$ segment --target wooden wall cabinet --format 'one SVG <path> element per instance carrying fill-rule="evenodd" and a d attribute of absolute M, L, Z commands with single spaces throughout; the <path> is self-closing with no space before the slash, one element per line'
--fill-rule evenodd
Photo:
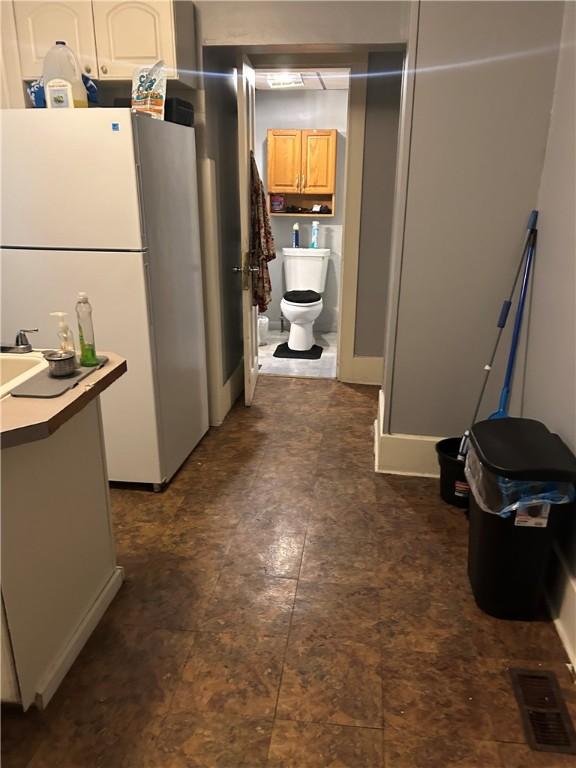
<path fill-rule="evenodd" d="M 333 194 L 335 190 L 336 154 L 336 130 L 302 130 L 302 170 L 301 191 L 306 194 Z"/>
<path fill-rule="evenodd" d="M 22 74 L 24 80 L 32 80 L 41 76 L 44 56 L 56 40 L 64 40 L 75 50 L 84 73 L 98 80 L 131 80 L 135 68 L 163 59 L 169 78 L 178 79 L 186 84 L 195 85 L 195 40 L 194 7 L 192 0 L 73 0 L 66 2 L 47 0 L 32 2 L 19 0 L 14 3 L 14 8 Z"/>
<path fill-rule="evenodd" d="M 268 164 L 267 171 L 268 191 L 269 195 L 285 194 L 287 207 L 311 209 L 313 205 L 326 205 L 331 209 L 331 214 L 307 213 L 280 213 L 276 215 L 289 215 L 330 216 L 334 214 L 336 171 L 336 155 L 337 133 L 336 129 L 269 129 L 267 135 Z"/>
<path fill-rule="evenodd" d="M 268 133 L 268 191 L 275 193 L 293 193 L 300 192 L 300 182 L 302 169 L 301 164 L 301 157 L 302 143 L 300 130 L 282 129 L 270 129 Z"/>

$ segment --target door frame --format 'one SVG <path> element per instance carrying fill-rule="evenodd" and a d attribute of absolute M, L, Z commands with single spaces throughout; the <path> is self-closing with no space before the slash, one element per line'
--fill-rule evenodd
<path fill-rule="evenodd" d="M 253 271 L 259 269 L 252 264 L 251 241 L 251 222 L 252 216 L 251 207 L 252 183 L 251 157 L 254 147 L 255 117 L 255 77 L 251 62 L 245 54 L 239 54 L 236 70 L 238 130 L 239 197 L 240 219 L 240 241 L 239 265 L 235 269 L 241 272 L 244 380 L 244 400 L 246 406 L 251 406 L 257 383 L 259 368 L 258 341 L 258 311 L 254 303 L 254 282 Z"/>
<path fill-rule="evenodd" d="M 206 141 L 205 94 L 204 83 L 196 96 L 199 151 L 199 180 L 202 190 L 201 199 L 204 272 L 207 319 L 210 419 L 212 425 L 220 425 L 242 390 L 243 368 L 242 360 L 228 380 L 222 381 L 222 328 L 220 289 L 221 282 L 218 259 L 219 242 L 215 209 L 217 202 L 216 183 L 212 158 L 207 157 L 203 150 Z M 344 199 L 343 243 L 340 276 L 337 379 L 349 382 L 382 385 L 385 358 L 357 357 L 353 355 L 356 317 L 356 302 L 359 250 L 359 227 L 357 237 L 349 236 L 350 216 L 346 223 L 346 209 L 350 200 L 347 182 Z M 238 46 L 232 45 L 217 46 L 229 50 L 231 56 L 245 52 L 254 68 L 277 67 L 342 67 L 351 68 L 366 65 L 369 52 L 400 50 L 409 51 L 415 41 L 398 40 L 395 44 L 375 44 L 323 46 L 307 52 L 295 46 L 259 45 Z M 347 138 L 346 154 L 347 172 L 354 174 L 352 167 L 348 167 L 349 156 L 358 158 L 364 149 L 365 91 L 355 94 L 355 123 L 352 127 L 352 140 L 360 145 L 353 154 L 349 134 Z M 409 109 L 400 115 L 399 135 L 407 130 L 402 121 L 410 122 L 411 114 Z M 397 174 L 404 175 L 407 169 L 402 167 L 398 158 Z M 352 323 L 353 327 L 343 340 L 347 330 L 346 323 Z M 348 122 L 351 118 L 350 96 L 349 92 Z M 394 214 L 394 222 L 398 221 L 398 213 Z M 396 193 L 400 188 L 397 177 Z"/>
<path fill-rule="evenodd" d="M 368 51 L 351 64 L 348 111 L 347 146 L 345 172 L 345 182 L 342 253 L 340 276 L 340 307 L 338 329 L 337 379 L 351 383 L 380 384 L 382 379 L 383 357 L 361 357 L 355 355 L 356 317 L 359 265 L 364 159 L 367 80 L 364 76 L 368 69 Z"/>
<path fill-rule="evenodd" d="M 296 68 L 348 68 L 355 77 L 351 77 L 349 87 L 344 182 L 343 209 L 343 232 L 340 271 L 338 326 L 337 379 L 350 383 L 381 384 L 383 373 L 383 357 L 361 357 L 354 354 L 360 235 L 360 217 L 362 202 L 362 187 L 364 152 L 366 100 L 366 79 L 360 75 L 366 74 L 368 66 L 368 53 L 383 47 L 372 45 L 358 47 L 348 52 L 304 53 L 279 51 L 250 53 L 250 60 L 256 69 L 277 67 Z M 385 49 L 389 50 L 395 46 L 386 45 Z"/>

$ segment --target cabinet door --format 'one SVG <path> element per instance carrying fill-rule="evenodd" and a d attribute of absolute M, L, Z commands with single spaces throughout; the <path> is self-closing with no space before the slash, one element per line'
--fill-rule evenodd
<path fill-rule="evenodd" d="M 336 130 L 302 130 L 302 171 L 301 192 L 309 194 L 333 194 L 335 190 L 336 146 Z"/>
<path fill-rule="evenodd" d="M 15 15 L 22 73 L 22 77 L 27 80 L 35 79 L 41 76 L 44 56 L 57 40 L 64 40 L 76 53 L 83 71 L 95 78 L 97 74 L 96 53 L 92 14 L 92 3 L 88 0 L 78 0 L 74 2 L 57 2 L 53 0 L 43 0 L 39 2 L 24 2 L 19 1 L 14 3 Z"/>
<path fill-rule="evenodd" d="M 100 79 L 132 79 L 135 68 L 152 64 L 160 58 L 164 61 L 169 77 L 176 77 L 176 67 L 172 2 L 168 0 L 157 0 L 153 2 L 133 2 L 129 0 L 110 2 L 103 0 L 97 0 L 93 4 L 97 52 Z"/>
<path fill-rule="evenodd" d="M 269 129 L 267 145 L 268 155 L 268 192 L 287 193 L 300 192 L 301 166 L 301 131 L 296 129 Z"/>

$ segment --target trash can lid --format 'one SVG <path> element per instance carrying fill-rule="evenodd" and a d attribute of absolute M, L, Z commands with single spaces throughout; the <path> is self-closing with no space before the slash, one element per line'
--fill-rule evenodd
<path fill-rule="evenodd" d="M 557 434 L 551 433 L 545 425 L 537 420 L 522 418 L 505 418 L 478 422 L 471 429 L 471 440 L 482 464 L 495 474 L 522 480 L 553 480 L 567 482 L 576 482 L 576 457 Z"/>

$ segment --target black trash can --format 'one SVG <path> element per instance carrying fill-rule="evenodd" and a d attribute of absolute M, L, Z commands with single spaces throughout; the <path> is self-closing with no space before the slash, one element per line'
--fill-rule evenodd
<path fill-rule="evenodd" d="M 575 514 L 574 487 L 576 480 L 576 458 L 558 436 L 550 432 L 542 423 L 531 419 L 508 418 L 479 422 L 471 428 L 471 441 L 466 464 L 466 476 L 470 486 L 468 575 L 477 605 L 487 613 L 499 618 L 529 620 L 539 618 L 543 611 L 544 584 L 555 532 L 563 515 Z"/>
<path fill-rule="evenodd" d="M 469 490 L 464 471 L 464 462 L 457 459 L 461 437 L 445 438 L 436 444 L 436 449 L 440 470 L 440 496 L 446 503 L 467 510 Z"/>

